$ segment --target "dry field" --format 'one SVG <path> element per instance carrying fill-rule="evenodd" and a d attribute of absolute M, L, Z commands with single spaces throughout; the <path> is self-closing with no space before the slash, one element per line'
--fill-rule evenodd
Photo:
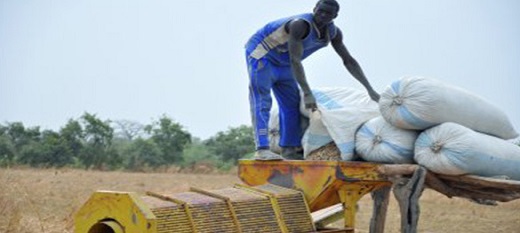
<path fill-rule="evenodd" d="M 133 173 L 88 171 L 63 169 L 57 170 L 9 169 L 0 169 L 0 233 L 24 233 L 33 232 L 54 233 L 73 232 L 73 215 L 95 190 L 133 191 L 139 193 L 146 191 L 167 192 L 185 192 L 191 186 L 207 189 L 214 189 L 227 187 L 240 182 L 235 174 L 189 174 L 167 173 Z M 426 190 L 421 198 L 421 213 L 419 227 L 419 232 L 432 233 L 445 232 L 462 233 L 469 232 L 473 233 L 496 232 L 511 233 L 520 232 L 520 200 L 505 203 L 501 203 L 497 206 L 483 206 L 458 198 L 450 199 L 430 190 Z M 360 202 L 357 217 L 357 233 L 368 232 L 368 225 L 371 215 L 371 200 L 368 194 Z M 386 232 L 399 232 L 400 217 L 396 201 L 392 197 L 387 217 Z"/>

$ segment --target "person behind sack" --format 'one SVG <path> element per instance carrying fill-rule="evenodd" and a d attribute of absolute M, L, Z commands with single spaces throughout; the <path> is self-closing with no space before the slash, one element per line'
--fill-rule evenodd
<path fill-rule="evenodd" d="M 338 16 L 339 4 L 334 0 L 320 0 L 316 4 L 312 13 L 307 13 L 276 20 L 267 24 L 253 35 L 246 44 L 246 57 L 250 81 L 249 86 L 249 95 L 252 120 L 255 136 L 256 149 L 255 160 L 280 160 L 284 157 L 288 159 L 303 159 L 301 151 L 300 115 L 299 108 L 300 97 L 298 84 L 302 91 L 305 108 L 313 111 L 317 109 L 316 101 L 307 82 L 302 64 L 302 60 L 321 48 L 326 47 L 330 42 L 346 68 L 366 89 L 373 100 L 378 101 L 380 96 L 370 85 L 357 61 L 351 56 L 343 42 L 343 36 L 341 30 L 332 22 Z M 280 108 L 279 116 L 280 120 L 280 145 L 282 149 L 282 156 L 270 151 L 268 130 L 269 114 L 272 105 L 271 88 Z"/>

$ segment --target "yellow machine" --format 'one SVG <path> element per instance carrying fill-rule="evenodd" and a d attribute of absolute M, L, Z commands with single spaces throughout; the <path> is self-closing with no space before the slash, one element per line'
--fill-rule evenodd
<path fill-rule="evenodd" d="M 266 161 L 240 160 L 239 165 L 239 176 L 245 184 L 237 184 L 233 187 L 216 190 L 205 190 L 193 188 L 183 193 L 156 193 L 148 192 L 144 195 L 128 192 L 99 191 L 94 193 L 78 212 L 75 217 L 75 233 L 172 233 L 195 232 L 199 233 L 214 232 L 260 232 L 274 233 L 335 232 L 354 232 L 356 203 L 362 196 L 381 187 L 392 184 L 377 172 L 378 164 L 340 161 Z M 345 227 L 341 229 L 317 229 L 317 220 L 313 218 L 312 213 L 334 205 L 342 202 Z"/>

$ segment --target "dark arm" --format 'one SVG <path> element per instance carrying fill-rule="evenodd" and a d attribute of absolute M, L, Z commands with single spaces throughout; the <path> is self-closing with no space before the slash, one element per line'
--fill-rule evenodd
<path fill-rule="evenodd" d="M 371 98 L 378 103 L 380 97 L 378 93 L 374 91 L 366 77 L 357 61 L 351 56 L 343 42 L 343 36 L 341 30 L 337 27 L 337 33 L 335 37 L 331 39 L 331 43 L 333 47 L 336 52 L 341 58 L 346 69 L 351 73 L 353 77 L 357 79 L 366 89 Z"/>
<path fill-rule="evenodd" d="M 288 47 L 291 64 L 291 68 L 294 76 L 296 80 L 301 88 L 303 92 L 304 96 L 305 107 L 313 110 L 317 108 L 315 100 L 307 81 L 306 78 L 302 63 L 303 49 L 303 39 L 310 29 L 310 25 L 306 21 L 302 20 L 296 20 L 289 22 L 287 29 L 288 29 L 289 35 Z"/>

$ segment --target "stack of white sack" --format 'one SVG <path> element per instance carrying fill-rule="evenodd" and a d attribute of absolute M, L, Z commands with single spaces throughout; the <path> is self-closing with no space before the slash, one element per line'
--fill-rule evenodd
<path fill-rule="evenodd" d="M 379 116 L 370 120 L 362 125 L 362 127 L 357 131 L 355 139 L 356 143 L 356 153 L 362 158 L 367 161 L 376 162 L 401 164 L 414 163 L 414 145 L 418 135 L 418 131 L 398 128 L 385 121 L 383 117 Z"/>
<path fill-rule="evenodd" d="M 491 177 L 505 177 L 516 180 L 520 180 L 520 147 L 512 143 L 502 139 L 477 132 L 455 123 L 445 123 L 438 126 L 426 130 L 420 134 L 415 144 L 415 159 L 419 164 L 436 173 L 451 175 L 457 175 L 470 174 Z"/>
<path fill-rule="evenodd" d="M 513 179 L 520 179 L 520 147 L 506 140 L 519 137 L 505 113 L 489 102 L 463 89 L 446 84 L 434 79 L 430 79 L 419 77 L 407 77 L 395 82 L 385 89 L 381 96 L 379 103 L 380 112 L 386 121 L 394 126 L 404 129 L 424 130 L 418 137 L 414 146 L 414 160 L 419 164 L 436 173 L 451 175 L 471 174 L 485 176 L 506 176 Z"/>
<path fill-rule="evenodd" d="M 518 133 L 514 129 L 511 123 L 507 117 L 502 111 L 492 104 L 481 98 L 463 89 L 446 84 L 434 79 L 430 79 L 419 77 L 407 77 L 395 82 L 385 89 L 381 96 L 379 103 L 380 112 L 386 120 L 393 125 L 400 128 L 407 129 L 423 130 L 436 125 L 447 122 L 454 122 L 479 132 L 495 136 L 504 139 L 512 139 L 518 137 Z"/>
<path fill-rule="evenodd" d="M 365 91 L 344 87 L 339 88 L 321 88 L 313 89 L 312 91 L 317 103 L 318 111 L 311 113 L 303 107 L 303 100 L 301 107 L 301 112 L 310 118 L 309 125 L 302 139 L 302 143 L 305 157 L 311 152 L 333 141 L 334 141 L 340 152 L 341 158 L 348 161 L 355 159 L 355 135 L 358 128 L 365 122 L 380 115 L 377 102 L 373 101 Z"/>

